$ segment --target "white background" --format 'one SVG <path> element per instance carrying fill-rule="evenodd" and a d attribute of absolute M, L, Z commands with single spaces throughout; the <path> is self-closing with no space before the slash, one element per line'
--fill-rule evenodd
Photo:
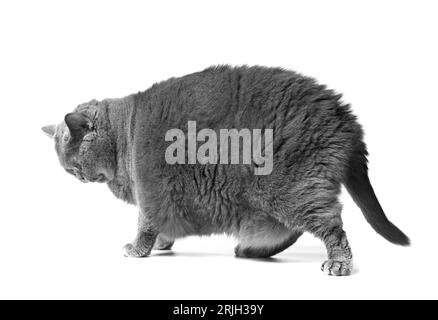
<path fill-rule="evenodd" d="M 438 9 L 436 1 L 265 1 L 153 1 L 76 1 L 1 1 L 0 8 L 1 199 L 0 204 L 0 298 L 200 298 L 279 299 L 306 298 L 438 298 L 437 255 L 437 142 Z M 59 165 L 52 143 L 40 130 L 40 126 L 58 122 L 78 104 L 96 98 L 121 97 L 147 88 L 157 81 L 201 70 L 209 65 L 221 63 L 278 66 L 293 69 L 316 78 L 343 93 L 364 126 L 370 153 L 370 178 L 389 218 L 411 237 L 412 247 L 402 248 L 390 244 L 374 232 L 346 193 L 342 195 L 344 224 L 352 246 L 356 266 L 353 275 L 347 278 L 326 277 L 319 269 L 325 257 L 323 243 L 309 235 L 303 237 L 292 247 L 268 262 L 237 259 L 233 257 L 234 240 L 222 237 L 184 239 L 176 243 L 172 254 L 154 253 L 146 259 L 126 259 L 121 254 L 122 246 L 133 239 L 136 229 L 136 210 L 114 198 L 105 185 L 83 184 L 66 174 Z"/>

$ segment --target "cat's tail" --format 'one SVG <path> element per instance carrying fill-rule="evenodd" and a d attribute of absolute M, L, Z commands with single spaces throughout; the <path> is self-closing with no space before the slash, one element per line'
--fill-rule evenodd
<path fill-rule="evenodd" d="M 387 218 L 376 196 L 371 184 L 368 176 L 367 155 L 365 144 L 360 141 L 355 151 L 349 161 L 345 182 L 345 186 L 355 202 L 360 208 L 369 224 L 373 227 L 374 230 L 386 239 L 391 242 L 398 245 L 407 246 L 410 244 L 409 238 L 391 222 Z"/>

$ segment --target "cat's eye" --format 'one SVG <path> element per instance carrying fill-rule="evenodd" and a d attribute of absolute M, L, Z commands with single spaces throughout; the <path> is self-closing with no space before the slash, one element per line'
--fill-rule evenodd
<path fill-rule="evenodd" d="M 65 168 L 65 171 L 70 174 L 74 174 L 74 170 L 69 168 Z"/>

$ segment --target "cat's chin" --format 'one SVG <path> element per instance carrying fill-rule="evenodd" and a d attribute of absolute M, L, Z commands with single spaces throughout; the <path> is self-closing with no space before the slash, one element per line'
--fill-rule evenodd
<path fill-rule="evenodd" d="M 81 182 L 86 183 L 90 182 L 105 183 L 109 182 L 109 180 L 105 175 L 101 174 L 97 177 L 87 178 L 88 177 L 78 178 Z"/>
<path fill-rule="evenodd" d="M 96 182 L 101 183 L 105 183 L 109 182 L 109 179 L 108 179 L 104 176 L 101 177 L 100 176 Z"/>
<path fill-rule="evenodd" d="M 101 174 L 98 177 L 89 179 L 87 180 L 90 182 L 105 183 L 109 181 L 105 175 Z"/>

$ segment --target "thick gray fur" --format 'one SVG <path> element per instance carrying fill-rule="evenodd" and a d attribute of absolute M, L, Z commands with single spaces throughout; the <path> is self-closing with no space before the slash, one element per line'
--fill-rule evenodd
<path fill-rule="evenodd" d="M 56 127 L 47 126 L 43 130 L 54 138 L 57 152 L 62 166 L 82 181 L 106 182 L 115 196 L 139 208 L 138 232 L 136 239 L 124 248 L 126 256 L 141 257 L 149 255 L 152 249 L 170 249 L 175 239 L 191 235 L 230 234 L 240 241 L 235 250 L 236 256 L 254 258 L 269 257 L 282 251 L 294 243 L 303 232 L 310 232 L 325 243 L 329 259 L 321 267 L 328 275 L 349 275 L 352 269 L 352 256 L 346 235 L 342 228 L 341 205 L 338 200 L 341 184 L 345 185 L 371 225 L 385 238 L 397 244 L 408 245 L 409 239 L 387 219 L 376 198 L 367 175 L 366 149 L 361 127 L 347 105 L 341 102 L 341 96 L 310 78 L 291 71 L 278 68 L 217 66 L 179 78 L 173 78 L 154 85 L 148 90 L 119 99 L 95 100 L 80 105 Z M 188 120 L 196 120 L 197 130 L 206 129 L 274 129 L 274 165 L 271 175 L 254 175 L 254 165 L 168 165 L 165 160 L 165 151 L 170 142 L 165 142 L 166 130 L 178 128 L 187 133 Z"/>

